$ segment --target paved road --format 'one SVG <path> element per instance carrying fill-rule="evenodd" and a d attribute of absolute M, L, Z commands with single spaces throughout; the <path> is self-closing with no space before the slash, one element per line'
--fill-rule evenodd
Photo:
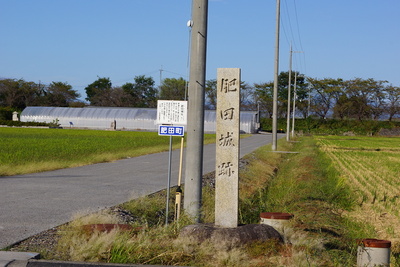
<path fill-rule="evenodd" d="M 168 159 L 168 152 L 164 152 L 107 163 L 96 164 L 80 167 L 33 174 L 4 177 L 0 177 L 0 249 L 8 246 L 35 234 L 70 221 L 73 215 L 79 212 L 88 213 L 116 205 L 163 189 L 167 187 Z M 272 142 L 272 134 L 258 134 L 241 140 L 241 156 L 251 152 L 261 146 Z M 204 157 L 203 170 L 205 174 L 215 169 L 215 144 L 204 146 Z M 179 164 L 179 150 L 174 150 L 173 154 L 172 169 L 172 186 L 177 184 L 177 171 Z"/>

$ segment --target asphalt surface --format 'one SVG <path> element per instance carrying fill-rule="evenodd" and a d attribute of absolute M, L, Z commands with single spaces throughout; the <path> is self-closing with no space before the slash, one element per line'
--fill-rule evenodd
<path fill-rule="evenodd" d="M 75 214 L 84 214 L 96 211 L 123 203 L 129 200 L 156 192 L 167 187 L 168 167 L 168 152 L 164 152 L 107 163 L 89 165 L 81 167 L 24 175 L 0 177 L 0 248 L 6 247 L 41 232 L 70 221 Z M 272 141 L 272 134 L 257 134 L 241 140 L 240 153 L 241 157 Z M 215 144 L 211 144 L 204 147 L 203 173 L 207 173 L 215 170 Z M 179 149 L 172 152 L 172 176 L 171 186 L 177 185 L 179 161 Z"/>

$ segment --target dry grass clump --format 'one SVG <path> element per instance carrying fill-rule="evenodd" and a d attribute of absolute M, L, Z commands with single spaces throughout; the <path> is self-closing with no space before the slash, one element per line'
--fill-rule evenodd
<path fill-rule="evenodd" d="M 85 219 L 81 222 L 76 222 L 66 227 L 63 231 L 63 236 L 59 243 L 59 249 L 64 252 L 68 260 L 94 262 L 127 263 L 147 264 L 158 265 L 205 266 L 275 266 L 276 259 L 289 254 L 287 248 L 273 240 L 265 242 L 260 242 L 239 246 L 234 246 L 229 243 L 220 242 L 218 243 L 207 241 L 199 243 L 189 238 L 178 238 L 180 226 L 173 224 L 166 226 L 161 225 L 145 229 L 137 233 L 121 232 L 116 229 L 109 232 L 95 232 L 88 236 L 80 227 L 89 220 Z"/>
<path fill-rule="evenodd" d="M 0 167 L 0 176 L 5 176 L 18 175 L 30 173 L 34 173 L 46 171 L 50 171 L 56 169 L 67 167 L 70 167 L 67 165 L 66 167 L 65 163 L 60 164 L 60 162 L 54 161 L 47 161 L 45 162 L 40 162 L 39 164 L 36 162 L 26 162 L 22 164 L 15 163 L 11 166 L 12 165 L 1 164 Z"/>
<path fill-rule="evenodd" d="M 165 221 L 166 192 L 162 191 L 152 195 L 142 197 L 122 204 L 122 207 L 126 210 L 130 211 L 134 211 L 135 221 L 138 225 L 152 226 L 156 226 L 160 224 Z M 171 197 L 170 207 L 174 207 L 172 203 L 173 199 Z M 171 196 L 175 195 L 174 194 L 171 189 Z M 171 216 L 173 211 L 168 215 Z"/>
<path fill-rule="evenodd" d="M 187 265 L 192 266 L 241 266 L 245 267 L 270 266 L 276 266 L 276 259 L 278 259 L 290 257 L 290 248 L 273 239 L 266 241 L 257 241 L 252 243 L 239 245 L 233 245 L 229 242 L 219 242 L 217 243 L 209 241 L 198 243 L 190 238 L 186 237 L 175 240 L 174 245 L 177 250 L 185 252 L 188 255 L 192 255 L 191 262 L 186 263 Z"/>
<path fill-rule="evenodd" d="M 111 247 L 119 233 L 117 229 L 107 232 L 94 231 L 93 233 L 88 233 L 83 226 L 91 224 L 105 224 L 120 223 L 119 219 L 114 215 L 105 210 L 100 212 L 94 213 L 88 215 L 76 214 L 71 222 L 61 228 L 59 233 L 61 236 L 58 243 L 57 252 L 63 260 L 99 262 L 104 261 L 108 256 Z"/>
<path fill-rule="evenodd" d="M 71 222 L 68 225 L 72 227 L 78 227 L 89 224 L 94 224 L 115 223 L 120 223 L 120 221 L 116 215 L 112 213 L 108 210 L 103 210 L 98 212 L 92 213 L 84 211 L 79 212 L 74 215 Z"/>
<path fill-rule="evenodd" d="M 254 159 L 250 161 L 249 165 L 245 169 L 240 171 L 240 188 L 239 190 L 241 199 L 247 199 L 251 197 L 255 192 L 259 192 L 261 189 L 265 188 L 269 181 L 275 174 L 277 167 L 277 162 L 280 158 L 280 154 L 268 152 L 260 149 L 249 156 L 249 158 L 254 157 Z M 270 159 L 269 157 L 267 161 L 264 157 L 270 154 Z M 257 177 L 257 179 L 254 178 Z"/>
<path fill-rule="evenodd" d="M 246 262 L 250 259 L 243 250 L 239 248 L 230 248 L 229 244 L 226 244 L 223 242 L 217 244 L 209 241 L 206 241 L 202 243 L 198 243 L 190 238 L 179 238 L 174 241 L 174 247 L 179 251 L 183 251 L 187 255 L 191 255 L 190 262 L 188 263 L 198 266 L 248 266 Z"/>
<path fill-rule="evenodd" d="M 180 262 L 188 257 L 182 251 L 174 250 L 172 244 L 177 235 L 176 226 L 172 225 L 167 226 L 167 227 L 159 225 L 159 226 L 146 229 L 134 235 L 127 234 L 120 236 L 119 240 L 116 240 L 110 252 L 109 262 L 128 263 L 155 264 L 161 264 L 168 265 L 176 262 Z"/>

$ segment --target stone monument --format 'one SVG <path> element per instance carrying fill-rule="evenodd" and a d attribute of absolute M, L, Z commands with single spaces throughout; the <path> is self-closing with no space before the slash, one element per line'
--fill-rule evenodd
<path fill-rule="evenodd" d="M 233 228 L 238 226 L 238 201 L 239 195 L 238 180 L 239 165 L 240 105 L 240 68 L 221 68 L 217 70 L 217 90 L 216 131 L 216 170 L 215 177 L 216 181 L 215 198 L 215 225 L 219 227 Z"/>
<path fill-rule="evenodd" d="M 240 118 L 240 68 L 220 68 L 217 74 L 217 101 L 216 120 L 217 124 L 216 131 L 216 161 L 215 184 L 215 225 L 207 224 L 186 225 L 181 231 L 180 236 L 182 238 L 189 237 L 191 241 L 196 243 L 208 240 L 214 243 L 234 245 L 260 241 L 263 242 L 267 240 L 274 239 L 279 242 L 283 242 L 281 235 L 272 226 L 264 224 L 250 224 L 238 226 L 239 178 Z"/>

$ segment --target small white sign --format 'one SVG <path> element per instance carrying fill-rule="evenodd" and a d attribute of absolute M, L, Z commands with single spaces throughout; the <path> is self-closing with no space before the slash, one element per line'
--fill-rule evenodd
<path fill-rule="evenodd" d="M 159 125 L 158 135 L 165 136 L 184 136 L 184 126 L 173 126 L 163 125 Z"/>
<path fill-rule="evenodd" d="M 158 100 L 157 103 L 157 124 L 186 125 L 187 123 L 187 101 L 162 100 Z"/>

